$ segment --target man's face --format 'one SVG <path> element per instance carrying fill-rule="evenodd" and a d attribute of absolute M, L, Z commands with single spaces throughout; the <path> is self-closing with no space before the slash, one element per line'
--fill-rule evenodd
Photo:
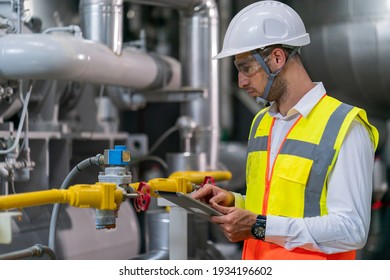
<path fill-rule="evenodd" d="M 250 96 L 255 97 L 260 97 L 263 95 L 265 86 L 267 81 L 267 76 L 265 72 L 257 61 L 250 52 L 239 54 L 235 56 L 235 60 L 234 62 L 238 71 L 238 85 L 240 88 L 245 89 Z"/>
<path fill-rule="evenodd" d="M 253 97 L 262 97 L 268 80 L 268 76 L 257 61 L 250 52 L 240 54 L 236 55 L 234 63 L 238 71 L 238 86 L 243 89 L 245 89 L 248 94 Z M 286 89 L 284 81 L 278 75 L 274 81 L 267 99 L 270 101 L 278 100 Z M 270 71 L 272 71 L 272 52 L 264 59 L 267 64 L 268 61 L 268 67 L 270 67 Z"/>

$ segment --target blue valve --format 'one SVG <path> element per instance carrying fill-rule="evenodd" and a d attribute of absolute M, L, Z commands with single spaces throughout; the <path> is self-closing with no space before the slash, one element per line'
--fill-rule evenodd
<path fill-rule="evenodd" d="M 130 151 L 126 150 L 126 146 L 124 145 L 115 145 L 114 149 L 106 149 L 104 152 L 104 163 L 107 165 L 128 165 L 131 159 L 130 155 Z"/>

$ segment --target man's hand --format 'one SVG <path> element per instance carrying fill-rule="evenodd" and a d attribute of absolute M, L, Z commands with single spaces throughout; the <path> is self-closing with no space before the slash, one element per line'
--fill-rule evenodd
<path fill-rule="evenodd" d="M 251 238 L 252 238 L 251 230 L 252 226 L 256 221 L 257 215 L 247 210 L 242 209 L 234 207 L 227 207 L 219 205 L 215 203 L 211 206 L 223 214 L 225 215 L 220 216 L 215 216 L 211 217 L 211 222 L 219 225 L 223 231 L 228 240 L 232 242 L 236 242 Z"/>
<path fill-rule="evenodd" d="M 257 215 L 247 210 L 234 207 L 234 195 L 230 192 L 210 184 L 205 184 L 204 186 L 192 194 L 192 198 L 197 199 L 205 203 L 209 204 L 224 215 L 220 216 L 212 216 L 210 221 L 220 226 L 228 240 L 232 242 L 236 242 L 251 238 L 252 238 L 251 229 L 256 220 Z"/>
<path fill-rule="evenodd" d="M 192 198 L 199 200 L 207 204 L 214 205 L 212 204 L 217 204 L 225 206 L 234 206 L 234 195 L 230 192 L 220 188 L 214 185 L 209 184 L 205 184 L 205 185 L 192 194 Z"/>

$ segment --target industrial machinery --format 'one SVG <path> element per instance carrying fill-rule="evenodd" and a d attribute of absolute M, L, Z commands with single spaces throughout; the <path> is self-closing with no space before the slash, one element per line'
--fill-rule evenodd
<path fill-rule="evenodd" d="M 202 186 L 201 182 L 207 182 L 208 178 L 219 180 L 230 180 L 231 174 L 227 171 L 213 171 L 209 172 L 193 171 L 174 172 L 167 178 L 155 178 L 145 182 L 131 183 L 131 176 L 123 166 L 130 162 L 130 153 L 122 146 L 116 146 L 115 149 L 105 151 L 104 155 L 98 155 L 79 164 L 66 178 L 60 189 L 54 189 L 25 193 L 0 196 L 0 210 L 10 210 L 56 203 L 52 212 L 49 234 L 48 246 L 41 245 L 37 248 L 47 248 L 51 256 L 55 256 L 55 243 L 56 227 L 60 204 L 66 203 L 74 207 L 95 209 L 95 227 L 99 230 L 116 228 L 116 220 L 122 203 L 129 198 L 133 199 L 134 209 L 138 212 L 147 210 L 152 196 L 158 197 L 157 191 L 189 193 Z M 99 176 L 99 182 L 93 185 L 81 184 L 68 186 L 75 175 L 87 166 L 92 164 L 109 166 Z M 8 220 L 8 226 L 5 221 L 16 215 L 22 216 L 21 212 L 0 212 L 3 221 L 0 238 L 3 243 L 12 241 L 12 229 Z M 10 259 L 26 256 L 26 249 L 1 255 L 0 259 Z M 41 250 L 30 250 L 32 256 L 39 256 Z M 173 230 L 179 231 L 184 224 L 180 223 Z M 170 224 L 174 223 L 176 219 L 170 219 Z M 178 243 L 173 238 L 171 244 Z M 174 254 L 174 249 L 170 254 L 171 259 Z M 187 253 L 180 258 L 187 258 Z M 186 235 L 184 232 L 178 235 Z M 171 205 L 174 209 L 176 205 Z"/>
<path fill-rule="evenodd" d="M 0 0 L 0 256 L 7 258 L 108 259 L 209 259 L 240 258 L 240 244 L 229 244 L 215 226 L 153 196 L 152 189 L 169 188 L 172 192 L 187 185 L 186 193 L 201 185 L 205 177 L 213 176 L 224 188 L 240 192 L 245 186 L 245 143 L 251 120 L 260 107 L 249 97 L 236 89 L 231 61 L 224 59 L 218 63 L 210 58 L 219 51 L 219 41 L 235 11 L 255 1 L 207 0 Z M 388 84 L 385 74 L 388 67 L 388 1 L 376 0 L 371 2 L 350 0 L 313 3 L 315 1 L 285 1 L 301 14 L 311 35 L 312 44 L 302 51 L 302 57 L 314 80 L 322 80 L 333 96 L 366 109 L 381 135 L 375 184 L 375 197 L 381 201 L 387 194 L 386 169 L 387 154 Z"/>
<path fill-rule="evenodd" d="M 190 187 L 211 174 L 222 174 L 225 181 L 231 177 L 223 164 L 219 162 L 218 66 L 210 57 L 218 51 L 218 10 L 215 1 L 150 1 L 90 0 L 70 1 L 16 0 L 0 2 L 0 126 L 1 220 L 5 225 L 1 234 L 8 244 L 0 244 L 0 254 L 7 258 L 20 258 L 47 255 L 62 259 L 93 259 L 170 258 L 166 252 L 154 254 L 149 245 L 156 242 L 145 236 L 152 226 L 160 226 L 161 222 L 149 223 L 159 217 L 165 222 L 166 207 L 159 206 L 149 189 L 180 186 L 187 181 Z M 179 103 L 180 112 L 174 125 L 163 134 L 149 149 L 148 134 L 138 132 L 132 133 L 122 130 L 126 122 L 121 115 L 124 110 L 137 111 L 152 103 Z M 180 25 L 180 49 L 175 58 L 162 47 L 165 39 L 158 37 L 160 43 L 159 52 L 148 50 L 147 26 L 138 27 L 142 10 L 155 6 L 174 12 Z M 189 245 L 184 254 L 179 253 L 178 258 L 223 258 L 210 242 L 207 225 L 194 245 Z M 179 134 L 178 148 L 162 158 L 154 152 L 173 131 Z M 132 155 L 132 161 L 125 164 L 110 161 L 114 153 L 124 153 L 122 147 Z M 178 213 L 191 228 L 193 223 L 204 224 L 208 221 L 198 221 L 185 213 Z M 189 171 L 201 175 L 196 180 L 188 174 L 177 176 L 175 171 Z M 153 167 L 144 168 L 146 162 L 153 162 Z M 143 213 L 150 201 L 149 211 Z M 129 30 L 135 33 L 128 37 Z"/>

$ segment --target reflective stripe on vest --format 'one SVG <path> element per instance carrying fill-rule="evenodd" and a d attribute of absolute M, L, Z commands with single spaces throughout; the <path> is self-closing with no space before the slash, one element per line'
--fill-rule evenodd
<path fill-rule="evenodd" d="M 304 217 L 309 217 L 320 216 L 320 203 L 321 193 L 327 173 L 328 169 L 332 162 L 335 152 L 334 147 L 337 136 L 346 116 L 354 108 L 351 106 L 343 103 L 333 112 L 328 121 L 319 144 L 318 145 L 298 140 L 286 139 L 280 151 L 281 154 L 291 155 L 313 160 L 313 165 L 311 169 L 310 174 L 305 190 L 305 194 Z M 253 125 L 248 142 L 248 153 L 259 151 L 267 151 L 268 136 L 254 137 L 258 127 L 266 112 L 262 112 L 256 119 Z"/>
<path fill-rule="evenodd" d="M 258 113 L 253 121 L 248 141 L 247 180 L 247 194 L 245 204 L 245 208 L 253 212 L 288 217 L 309 217 L 327 215 L 326 201 L 327 193 L 326 183 L 327 177 L 335 163 L 341 147 L 352 121 L 356 120 L 361 122 L 366 127 L 375 148 L 378 144 L 379 135 L 375 127 L 369 124 L 365 111 L 359 108 L 344 104 L 330 96 L 325 96 L 313 109 L 307 118 L 300 118 L 286 135 L 269 174 L 269 134 L 272 133 L 273 120 L 266 109 Z M 253 239 L 247 239 L 244 243 L 242 259 L 355 259 L 355 250 L 336 254 L 329 254 L 309 251 L 302 248 L 296 248 L 291 251 L 275 244 Z M 318 124 L 316 120 L 321 120 Z"/>

